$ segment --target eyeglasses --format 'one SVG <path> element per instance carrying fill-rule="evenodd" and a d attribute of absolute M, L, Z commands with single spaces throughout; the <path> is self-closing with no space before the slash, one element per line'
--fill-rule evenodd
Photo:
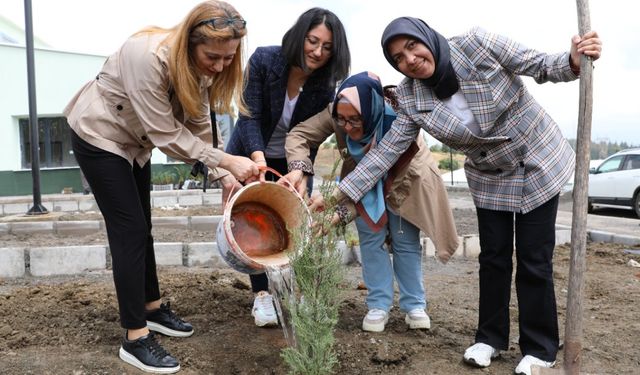
<path fill-rule="evenodd" d="M 332 53 L 332 44 L 330 43 L 321 43 L 320 40 L 314 37 L 310 37 L 306 36 L 305 40 L 308 44 L 314 51 L 319 47 L 321 47 L 322 54 L 323 53 L 327 53 L 325 54 L 331 55 Z"/>
<path fill-rule="evenodd" d="M 352 128 L 357 129 L 362 128 L 363 124 L 363 119 L 360 117 L 353 117 L 348 119 L 343 117 L 338 116 L 334 118 L 335 121 L 337 125 L 341 127 L 345 127 L 348 122 L 350 124 Z"/>
<path fill-rule="evenodd" d="M 193 28 L 194 29 L 200 26 L 207 24 L 211 25 L 215 30 L 220 30 L 228 27 L 232 27 L 237 30 L 243 30 L 246 26 L 246 21 L 240 18 L 222 17 L 213 17 L 215 18 L 208 19 L 200 22 L 196 24 Z"/>

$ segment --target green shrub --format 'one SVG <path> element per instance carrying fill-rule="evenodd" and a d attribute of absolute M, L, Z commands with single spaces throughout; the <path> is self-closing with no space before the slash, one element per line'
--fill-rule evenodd
<path fill-rule="evenodd" d="M 151 181 L 152 184 L 156 185 L 160 185 L 173 184 L 175 179 L 175 176 L 171 173 L 167 171 L 163 171 L 161 172 L 157 172 L 152 174 Z"/>
<path fill-rule="evenodd" d="M 452 160 L 449 158 L 444 158 L 446 159 L 441 159 L 438 164 L 438 168 L 442 170 L 456 170 L 460 168 L 459 165 L 458 161 L 454 159 Z"/>
<path fill-rule="evenodd" d="M 290 255 L 290 265 L 293 272 L 293 295 L 285 300 L 295 339 L 294 345 L 283 349 L 281 354 L 288 366 L 291 374 L 317 375 L 333 373 L 333 368 L 339 362 L 334 348 L 335 340 L 334 335 L 340 305 L 342 298 L 340 285 L 344 277 L 344 267 L 342 263 L 342 255 L 337 246 L 338 239 L 343 235 L 341 227 L 325 227 L 323 236 L 319 228 L 302 225 L 294 231 L 294 250 Z M 312 214 L 312 222 L 324 225 L 331 222 L 335 207 L 329 207 L 323 211 Z M 319 189 L 328 203 L 335 184 L 334 179 L 328 179 L 323 182 Z"/>

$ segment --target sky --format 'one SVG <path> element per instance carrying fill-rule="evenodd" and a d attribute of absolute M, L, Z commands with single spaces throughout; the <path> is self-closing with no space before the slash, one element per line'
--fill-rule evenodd
<path fill-rule="evenodd" d="M 534 2 L 515 0 L 472 0 L 438 1 L 397 0 L 385 1 L 356 0 L 229 0 L 248 22 L 247 57 L 259 46 L 280 44 L 282 36 L 302 12 L 314 6 L 324 7 L 336 13 L 345 26 L 352 58 L 351 74 L 366 70 L 373 71 L 381 77 L 383 84 L 397 84 L 403 77 L 385 61 L 380 45 L 380 37 L 386 25 L 395 18 L 408 15 L 424 19 L 430 26 L 446 37 L 462 34 L 474 26 L 498 33 L 541 51 L 552 53 L 568 51 L 572 34 L 578 34 L 576 2 L 567 0 L 538 0 Z M 632 89 L 640 87 L 640 22 L 636 21 L 640 3 L 633 1 L 590 0 L 589 4 L 591 28 L 598 32 L 603 42 L 603 56 L 594 63 L 593 86 L 593 109 L 591 139 L 597 141 L 625 142 L 640 146 L 640 101 Z M 180 22 L 190 9 L 201 1 L 192 0 L 32 0 L 34 34 L 54 48 L 68 51 L 106 55 L 115 51 L 129 35 L 148 25 L 170 27 Z M 525 78 L 528 89 L 557 122 L 566 138 L 576 138 L 578 129 L 579 82 L 537 85 L 531 78 Z M 24 0 L 2 0 L 0 14 L 19 26 L 24 28 Z"/>

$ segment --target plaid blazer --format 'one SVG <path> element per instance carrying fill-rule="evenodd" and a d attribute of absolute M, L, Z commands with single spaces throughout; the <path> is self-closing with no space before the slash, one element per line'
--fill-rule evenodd
<path fill-rule="evenodd" d="M 372 184 L 390 168 L 409 145 L 421 128 L 443 143 L 466 154 L 465 170 L 471 194 L 477 207 L 494 210 L 527 213 L 557 195 L 574 170 L 574 154 L 569 144 L 563 137 L 557 125 L 527 90 L 519 75 L 532 76 L 537 83 L 569 81 L 578 78 L 569 67 L 569 53 L 547 54 L 536 51 L 501 36 L 489 33 L 479 28 L 474 28 L 466 34 L 450 39 L 451 61 L 465 98 L 480 128 L 480 134 L 476 136 L 434 95 L 433 91 L 419 80 L 405 78 L 398 87 L 397 92 L 400 106 L 398 117 L 378 147 L 367 154 L 354 171 L 340 183 L 339 189 L 356 202 L 370 189 Z"/>

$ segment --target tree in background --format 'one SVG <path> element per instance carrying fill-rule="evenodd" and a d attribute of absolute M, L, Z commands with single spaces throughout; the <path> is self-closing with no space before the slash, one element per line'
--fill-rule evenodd
<path fill-rule="evenodd" d="M 610 142 L 606 139 L 602 139 L 595 141 L 591 141 L 590 152 L 590 159 L 595 160 L 604 159 L 622 150 L 632 148 L 636 148 L 640 147 L 640 146 L 630 144 L 624 141 L 619 143 L 614 141 L 614 143 Z M 575 152 L 576 143 L 576 139 L 567 139 L 573 149 Z"/>

